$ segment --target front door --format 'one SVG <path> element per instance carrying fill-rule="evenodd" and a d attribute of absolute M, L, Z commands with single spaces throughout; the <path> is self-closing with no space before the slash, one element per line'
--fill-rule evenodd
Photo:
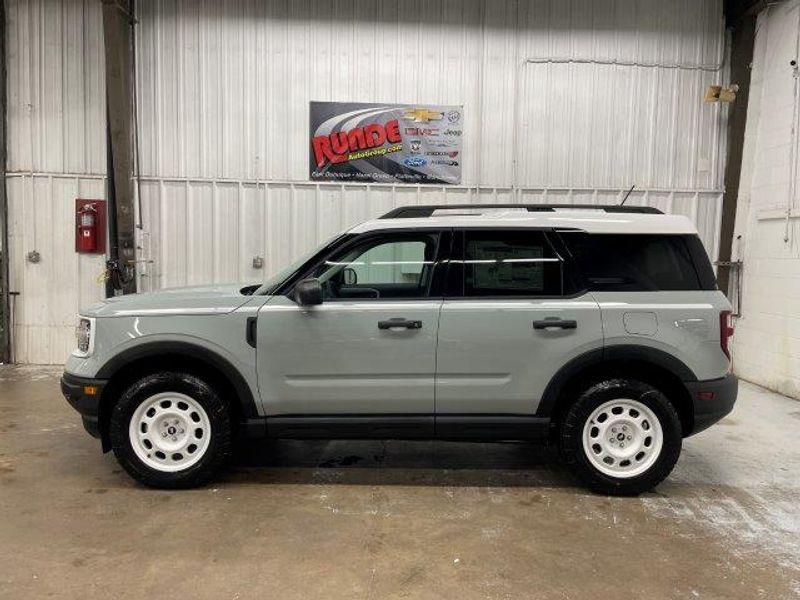
<path fill-rule="evenodd" d="M 532 229 L 486 230 L 475 229 L 457 233 L 448 285 L 453 296 L 445 300 L 440 318 L 436 391 L 437 433 L 448 419 L 443 415 L 534 415 L 545 388 L 558 370 L 570 360 L 585 352 L 602 348 L 603 336 L 599 306 L 590 293 L 571 293 L 564 258 L 551 243 L 546 232 Z"/>
<path fill-rule="evenodd" d="M 363 234 L 323 259 L 305 275 L 319 279 L 323 287 L 324 303 L 311 307 L 301 307 L 289 296 L 277 296 L 259 310 L 257 329 L 257 358 L 259 390 L 269 415 L 338 416 L 345 418 L 357 415 L 426 415 L 432 431 L 434 406 L 434 384 L 438 322 L 442 299 L 434 288 L 439 278 L 438 256 L 443 235 L 437 231 L 384 231 L 376 234 Z"/>

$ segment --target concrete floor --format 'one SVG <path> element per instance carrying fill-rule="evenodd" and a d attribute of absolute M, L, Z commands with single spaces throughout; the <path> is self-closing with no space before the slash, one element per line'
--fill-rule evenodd
<path fill-rule="evenodd" d="M 687 441 L 676 471 L 655 493 L 632 499 L 597 497 L 578 487 L 548 452 L 529 445 L 380 442 L 281 442 L 260 444 L 244 450 L 229 473 L 213 487 L 185 492 L 152 491 L 133 483 L 83 430 L 58 390 L 58 369 L 37 367 L 0 367 L 0 598 L 366 598 L 661 598 L 800 598 L 800 403 L 744 383 L 736 410 L 718 426 Z"/>

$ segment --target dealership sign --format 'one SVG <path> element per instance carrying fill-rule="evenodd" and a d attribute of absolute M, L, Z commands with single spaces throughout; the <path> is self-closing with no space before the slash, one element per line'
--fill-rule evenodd
<path fill-rule="evenodd" d="M 461 184 L 463 118 L 463 106 L 378 104 L 328 102 L 310 102 L 310 180 L 392 183 Z"/>

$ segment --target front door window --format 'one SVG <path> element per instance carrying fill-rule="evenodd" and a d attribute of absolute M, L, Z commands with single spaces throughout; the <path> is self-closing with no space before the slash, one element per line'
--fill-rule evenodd
<path fill-rule="evenodd" d="M 348 299 L 378 299 L 423 298 L 428 296 L 433 274 L 439 235 L 435 233 L 403 234 L 388 234 L 370 237 L 364 241 L 326 259 L 312 274 L 322 283 L 325 300 Z"/>

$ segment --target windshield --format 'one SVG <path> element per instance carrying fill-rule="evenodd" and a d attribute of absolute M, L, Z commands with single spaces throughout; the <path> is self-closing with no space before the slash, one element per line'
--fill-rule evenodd
<path fill-rule="evenodd" d="M 314 256 L 343 236 L 342 234 L 337 234 L 315 247 L 269 278 L 255 291 L 255 295 L 266 295 L 271 294 L 285 281 L 290 277 L 308 261 Z"/>

